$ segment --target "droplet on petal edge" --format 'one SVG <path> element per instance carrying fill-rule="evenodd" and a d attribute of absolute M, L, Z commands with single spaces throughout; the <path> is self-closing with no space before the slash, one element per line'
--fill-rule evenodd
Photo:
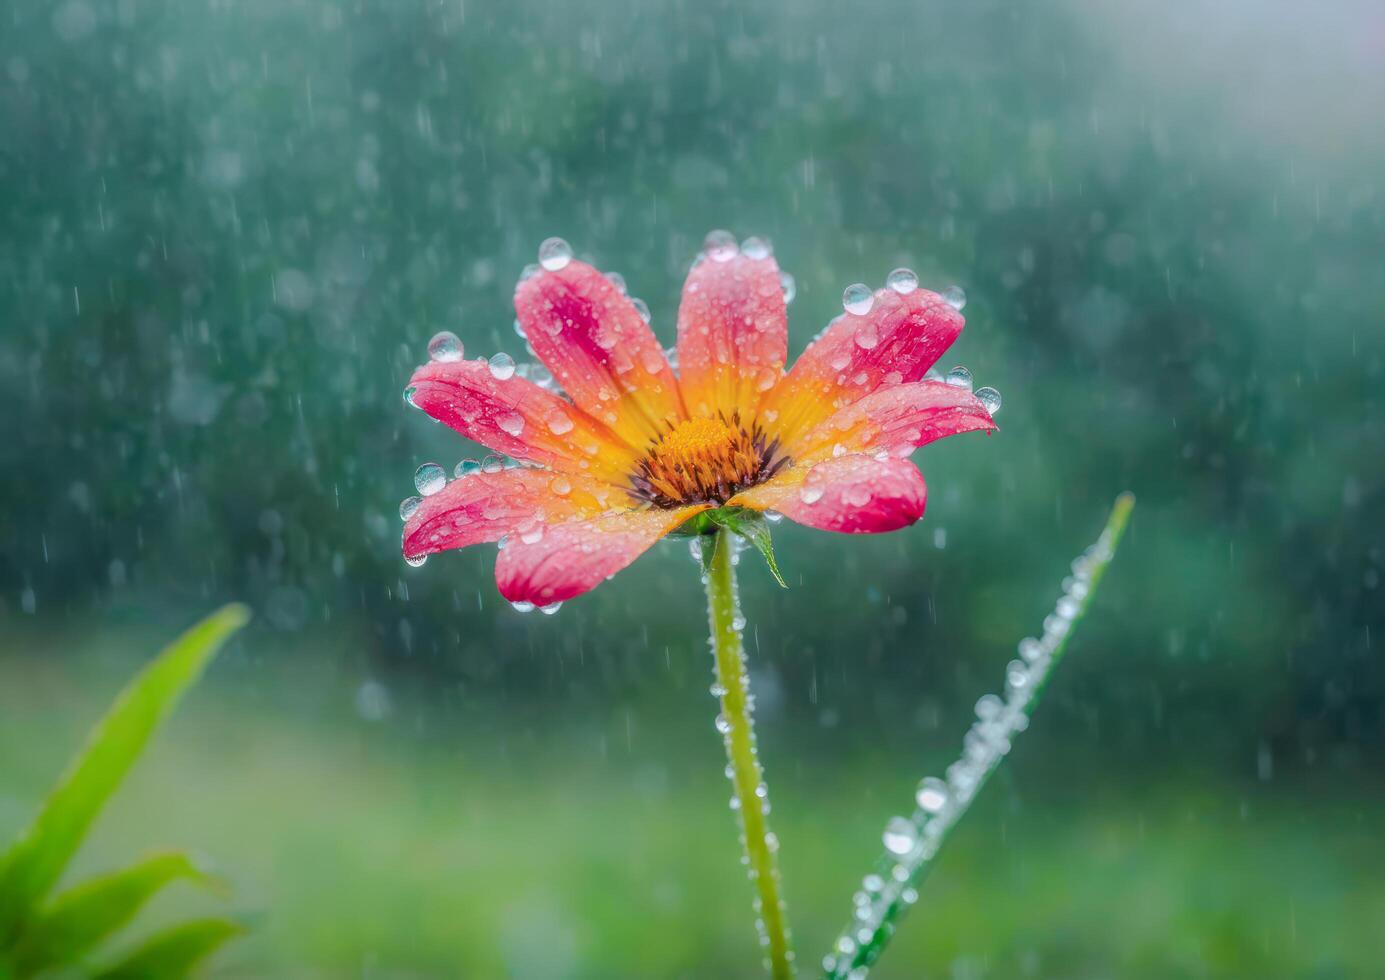
<path fill-rule="evenodd" d="M 944 378 L 945 382 L 950 385 L 963 388 L 970 391 L 973 384 L 973 380 L 971 372 L 964 366 L 958 365 L 950 370 Z"/>
<path fill-rule="evenodd" d="M 605 272 L 605 277 L 622 295 L 626 295 L 628 289 L 626 281 L 620 273 L 616 272 Z"/>
<path fill-rule="evenodd" d="M 789 272 L 781 270 L 779 278 L 781 290 L 783 294 L 784 301 L 786 305 L 790 304 L 796 296 L 796 282 L 793 276 Z"/>
<path fill-rule="evenodd" d="M 573 256 L 572 248 L 564 239 L 552 237 L 543 241 L 539 247 L 538 254 L 539 263 L 545 271 L 556 272 L 561 270 L 569 264 Z"/>
<path fill-rule="evenodd" d="M 516 372 L 516 363 L 513 357 L 506 353 L 500 351 L 489 359 L 489 368 L 493 377 L 498 380 L 509 380 Z"/>
<path fill-rule="evenodd" d="M 447 481 L 446 472 L 440 464 L 430 462 L 419 466 L 414 477 L 414 484 L 419 493 L 425 497 L 437 493 L 445 487 Z"/>
<path fill-rule="evenodd" d="M 756 261 L 769 257 L 772 253 L 772 247 L 769 240 L 755 236 L 746 239 L 741 243 L 740 250 L 746 257 Z"/>
<path fill-rule="evenodd" d="M 704 240 L 703 249 L 706 255 L 714 261 L 725 262 L 735 257 L 739 250 L 735 238 L 729 231 L 721 230 L 714 230 L 708 234 Z"/>
<path fill-rule="evenodd" d="M 411 496 L 401 501 L 399 508 L 400 518 L 406 521 L 415 513 L 422 502 L 422 496 Z"/>
<path fill-rule="evenodd" d="M 886 277 L 886 285 L 898 294 L 905 295 L 912 293 L 918 288 L 919 282 L 918 276 L 911 270 L 907 268 L 897 268 Z"/>
<path fill-rule="evenodd" d="M 856 315 L 865 315 L 870 312 L 874 304 L 874 295 L 870 288 L 861 282 L 850 285 L 843 291 L 842 298 L 843 307 L 846 312 Z"/>
<path fill-rule="evenodd" d="M 640 317 L 647 323 L 651 322 L 652 316 L 651 311 L 647 304 L 642 298 L 631 298 L 631 304 L 636 310 Z"/>
<path fill-rule="evenodd" d="M 944 301 L 955 309 L 959 311 L 965 307 L 967 300 L 965 292 L 960 286 L 954 284 L 943 289 L 940 294 Z"/>
<path fill-rule="evenodd" d="M 427 348 L 430 361 L 449 363 L 459 361 L 463 358 L 464 352 L 463 344 L 456 334 L 449 331 L 441 331 L 434 335 L 430 341 Z"/>
<path fill-rule="evenodd" d="M 987 386 L 977 390 L 974 394 L 989 414 L 993 416 L 1000 410 L 1002 403 L 1002 396 L 996 388 Z"/>
<path fill-rule="evenodd" d="M 458 462 L 454 470 L 454 476 L 458 478 L 466 477 L 480 470 L 482 464 L 478 460 L 467 458 Z"/>

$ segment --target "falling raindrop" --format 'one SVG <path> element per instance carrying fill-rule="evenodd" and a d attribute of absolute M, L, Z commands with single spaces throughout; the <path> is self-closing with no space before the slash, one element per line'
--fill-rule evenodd
<path fill-rule="evenodd" d="M 918 831 L 912 821 L 902 816 L 896 816 L 889 820 L 883 833 L 882 838 L 885 847 L 891 854 L 902 855 L 908 854 L 918 841 Z"/>
<path fill-rule="evenodd" d="M 516 363 L 510 355 L 504 352 L 500 352 L 489 358 L 489 371 L 496 380 L 507 380 L 514 376 L 516 369 Z"/>
<path fill-rule="evenodd" d="M 967 299 L 964 290 L 959 286 L 954 284 L 949 286 L 942 290 L 940 294 L 944 301 L 955 309 L 960 311 L 966 305 Z"/>
<path fill-rule="evenodd" d="M 950 385 L 963 388 L 970 391 L 973 384 L 972 373 L 965 367 L 959 365 L 950 370 L 945 377 L 945 382 Z"/>
<path fill-rule="evenodd" d="M 768 240 L 760 237 L 752 236 L 742 242 L 740 248 L 742 253 L 752 260 L 759 260 L 769 257 L 772 253 L 772 246 Z"/>
<path fill-rule="evenodd" d="M 415 513 L 422 502 L 422 496 L 410 496 L 401 501 L 399 508 L 399 514 L 401 519 L 406 521 Z"/>
<path fill-rule="evenodd" d="M 445 470 L 440 464 L 429 462 L 418 467 L 414 477 L 414 484 L 419 493 L 425 497 L 437 493 L 446 486 L 447 479 Z"/>
<path fill-rule="evenodd" d="M 856 315 L 865 315 L 870 312 L 874 304 L 874 295 L 870 288 L 861 282 L 850 285 L 843 291 L 842 298 L 843 307 L 846 312 Z"/>
<path fill-rule="evenodd" d="M 1000 410 L 1002 402 L 1002 396 L 996 388 L 987 386 L 975 391 L 975 395 L 989 414 L 993 416 Z"/>
<path fill-rule="evenodd" d="M 898 268 L 889 273 L 886 279 L 886 285 L 899 294 L 904 295 L 910 294 L 918 288 L 919 282 L 918 276 L 911 270 L 907 268 Z"/>
<path fill-rule="evenodd" d="M 730 260 L 738 254 L 738 248 L 735 238 L 729 231 L 721 230 L 714 230 L 708 234 L 704 240 L 703 249 L 707 256 L 718 262 L 725 262 Z"/>
<path fill-rule="evenodd" d="M 565 240 L 552 236 L 541 243 L 538 253 L 539 264 L 546 270 L 550 272 L 556 272 L 561 270 L 569 264 L 573 255 L 571 247 Z"/>
<path fill-rule="evenodd" d="M 428 345 L 428 353 L 431 360 L 439 362 L 454 362 L 459 361 L 463 358 L 464 350 L 463 345 L 458 336 L 450 331 L 441 331 L 434 335 Z"/>

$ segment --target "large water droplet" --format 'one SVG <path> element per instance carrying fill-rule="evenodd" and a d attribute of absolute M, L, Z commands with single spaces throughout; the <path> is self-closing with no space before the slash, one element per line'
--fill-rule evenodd
<path fill-rule="evenodd" d="M 738 249 L 735 237 L 728 231 L 722 230 L 714 230 L 708 234 L 704 240 L 703 249 L 707 256 L 715 261 L 722 262 L 729 261 L 737 255 Z"/>
<path fill-rule="evenodd" d="M 966 305 L 967 299 L 964 290 L 959 286 L 954 284 L 949 286 L 942 290 L 940 294 L 946 303 L 955 309 L 960 311 Z"/>
<path fill-rule="evenodd" d="M 972 374 L 966 367 L 959 365 L 950 370 L 946 375 L 944 379 L 947 384 L 954 386 L 963 388 L 970 391 L 973 384 Z"/>
<path fill-rule="evenodd" d="M 906 295 L 913 292 L 918 288 L 919 282 L 918 276 L 909 268 L 898 268 L 889 273 L 886 279 L 886 285 L 900 295 Z"/>
<path fill-rule="evenodd" d="M 843 291 L 842 298 L 843 307 L 846 312 L 857 315 L 864 315 L 870 312 L 874 304 L 874 296 L 871 288 L 861 282 L 850 285 Z"/>
<path fill-rule="evenodd" d="M 565 240 L 552 236 L 541 243 L 538 253 L 539 264 L 546 270 L 550 272 L 556 272 L 561 270 L 569 264 L 573 255 L 571 247 Z"/>
<path fill-rule="evenodd" d="M 975 391 L 975 395 L 989 414 L 993 416 L 1000 410 L 1002 402 L 1002 396 L 996 388 L 987 386 Z"/>
<path fill-rule="evenodd" d="M 489 359 L 489 369 L 493 377 L 498 380 L 507 380 L 514 376 L 516 369 L 516 363 L 511 355 L 500 351 Z"/>
<path fill-rule="evenodd" d="M 428 462 L 418 467 L 414 477 L 415 486 L 419 493 L 426 497 L 438 492 L 446 486 L 447 479 L 445 469 L 437 463 Z"/>
<path fill-rule="evenodd" d="M 918 835 L 917 829 L 911 820 L 901 816 L 897 816 L 890 819 L 887 824 L 882 837 L 885 848 L 894 855 L 904 855 L 909 853 L 917 843 Z"/>
<path fill-rule="evenodd" d="M 769 257 L 772 253 L 772 248 L 769 240 L 753 236 L 744 240 L 740 246 L 741 252 L 749 258 L 755 260 L 759 260 Z"/>
<path fill-rule="evenodd" d="M 511 412 L 500 415 L 496 420 L 497 426 L 512 437 L 519 437 L 524 429 L 525 423 L 523 417 L 517 413 Z"/>
<path fill-rule="evenodd" d="M 450 331 L 441 331 L 434 335 L 428 345 L 428 353 L 431 360 L 439 362 L 453 362 L 460 361 L 463 357 L 464 352 L 463 345 L 458 336 Z"/>

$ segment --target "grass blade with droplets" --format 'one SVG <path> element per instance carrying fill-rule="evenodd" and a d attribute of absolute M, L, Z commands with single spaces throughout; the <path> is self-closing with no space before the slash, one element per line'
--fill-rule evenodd
<path fill-rule="evenodd" d="M 824 976 L 830 980 L 863 980 L 888 943 L 902 914 L 919 899 L 917 891 L 944 839 L 1009 750 L 1012 738 L 1027 727 L 1029 715 L 1066 648 L 1074 626 L 1085 614 L 1126 527 L 1135 499 L 1127 492 L 1118 497 L 1099 540 L 1073 562 L 1073 571 L 1055 610 L 1045 621 L 1042 639 L 1027 639 L 1020 644 L 1021 657 L 1006 666 L 1005 698 L 990 693 L 977 701 L 977 721 L 965 735 L 963 755 L 947 769 L 946 780 L 933 777 L 921 781 L 916 797 L 917 807 L 912 817 L 891 817 L 883 834 L 886 850 L 874 873 L 867 875 L 854 898 L 854 916 L 823 960 Z"/>

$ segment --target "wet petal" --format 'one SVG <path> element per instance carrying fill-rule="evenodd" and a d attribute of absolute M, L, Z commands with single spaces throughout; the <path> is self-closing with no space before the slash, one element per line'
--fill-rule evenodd
<path fill-rule="evenodd" d="M 851 454 L 808 465 L 793 465 L 769 481 L 733 497 L 729 504 L 780 512 L 796 522 L 819 529 L 849 533 L 877 533 L 895 530 L 913 523 L 923 515 L 926 502 L 926 488 L 921 472 L 910 461 L 896 458 L 878 459 L 867 455 Z"/>
<path fill-rule="evenodd" d="M 514 468 L 495 473 L 478 472 L 455 480 L 438 493 L 424 498 L 404 527 L 403 554 L 410 558 L 497 540 L 505 535 L 528 531 L 543 524 L 570 519 L 577 515 L 595 514 L 624 499 L 622 491 L 586 477 L 531 468 Z"/>
<path fill-rule="evenodd" d="M 662 427 L 683 417 L 677 381 L 655 336 L 628 298 L 597 270 L 583 262 L 571 261 L 558 271 L 540 271 L 519 283 L 515 296 L 516 311 L 531 346 L 577 405 L 636 447 L 641 447 L 660 433 Z"/>
<path fill-rule="evenodd" d="M 492 450 L 559 470 L 588 473 L 623 484 L 636 456 L 630 446 L 604 426 L 559 397 L 520 377 L 496 378 L 484 360 L 452 362 L 432 362 L 417 369 L 410 382 L 409 401 L 427 414 Z"/>
<path fill-rule="evenodd" d="M 778 266 L 773 257 L 752 258 L 740 252 L 724 261 L 704 257 L 691 271 L 685 283 L 679 310 L 677 344 L 680 382 L 685 406 L 692 417 L 737 412 L 749 422 L 763 394 L 781 379 L 787 356 L 787 319 Z"/>
<path fill-rule="evenodd" d="M 885 385 L 918 381 L 956 339 L 965 324 L 961 314 L 937 294 L 920 288 L 904 295 L 888 288 L 875 291 L 871 309 L 864 314 L 843 313 L 806 349 L 785 378 L 762 402 L 762 416 L 768 428 L 775 426 L 782 441 L 791 442 L 842 407 Z"/>
<path fill-rule="evenodd" d="M 497 583 L 503 596 L 513 602 L 526 601 L 542 606 L 584 593 L 630 564 L 653 544 L 695 514 L 710 508 L 709 504 L 697 504 L 675 509 L 654 509 L 611 511 L 589 520 L 580 520 L 547 527 L 538 539 L 530 541 L 511 539 L 500 553 L 496 566 Z"/>
<path fill-rule="evenodd" d="M 838 410 L 828 419 L 800 436 L 785 448 L 798 463 L 812 462 L 843 453 L 873 453 L 879 451 L 906 457 L 916 448 L 944 437 L 970 431 L 996 429 L 994 421 L 980 401 L 968 389 L 939 382 L 924 381 L 883 387 Z"/>

